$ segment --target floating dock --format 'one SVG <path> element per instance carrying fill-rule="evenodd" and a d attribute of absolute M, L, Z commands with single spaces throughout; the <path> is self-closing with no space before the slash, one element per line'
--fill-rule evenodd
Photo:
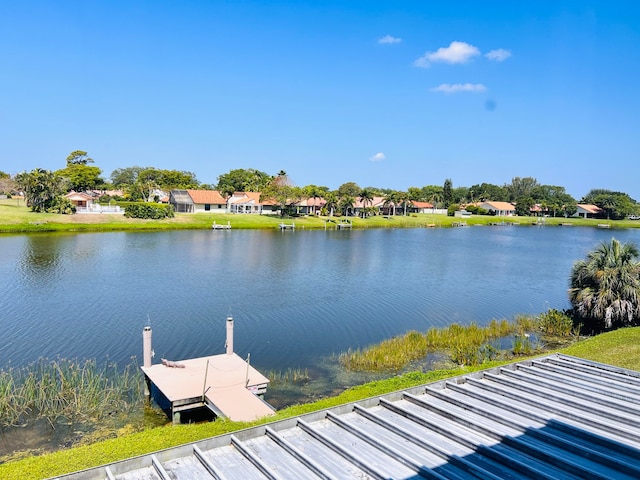
<path fill-rule="evenodd" d="M 274 409 L 261 398 L 266 391 L 269 380 L 251 365 L 248 357 L 246 361 L 233 352 L 233 320 L 230 316 L 227 320 L 227 353 L 178 361 L 163 360 L 161 364 L 152 364 L 151 335 L 151 327 L 145 327 L 143 334 L 144 364 L 141 368 L 144 374 L 146 383 L 146 393 L 150 399 L 153 397 L 160 406 L 168 408 L 173 424 L 181 424 L 181 413 L 206 407 L 217 417 L 224 417 L 236 421 L 250 421 L 274 414 Z"/>
<path fill-rule="evenodd" d="M 214 220 L 212 227 L 213 230 L 230 230 L 231 228 L 230 222 L 229 221 L 226 225 L 224 224 L 217 224 Z"/>

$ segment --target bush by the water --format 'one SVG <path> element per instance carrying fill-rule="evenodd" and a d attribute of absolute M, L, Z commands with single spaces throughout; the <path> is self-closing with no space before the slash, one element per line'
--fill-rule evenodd
<path fill-rule="evenodd" d="M 538 326 L 543 335 L 565 337 L 571 335 L 574 329 L 574 324 L 572 318 L 565 313 L 554 309 L 549 309 L 548 311 L 540 315 L 538 322 Z"/>
<path fill-rule="evenodd" d="M 130 218 L 151 219 L 157 219 L 174 218 L 174 210 L 172 205 L 149 203 L 132 203 L 127 205 L 125 211 L 125 216 Z"/>

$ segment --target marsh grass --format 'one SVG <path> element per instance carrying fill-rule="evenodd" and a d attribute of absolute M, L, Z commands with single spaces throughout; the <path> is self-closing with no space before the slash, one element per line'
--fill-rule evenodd
<path fill-rule="evenodd" d="M 310 379 L 308 369 L 290 368 L 284 371 L 278 371 L 272 370 L 268 372 L 266 376 L 270 381 L 270 386 L 297 385 L 306 385 Z"/>
<path fill-rule="evenodd" d="M 523 315 L 518 316 L 512 321 L 504 320 L 492 320 L 487 326 L 480 326 L 474 323 L 468 325 L 452 324 L 443 328 L 432 328 L 424 333 L 412 331 L 366 348 L 344 352 L 338 356 L 340 364 L 348 370 L 366 372 L 399 372 L 418 360 L 424 359 L 428 353 L 445 352 L 453 363 L 464 366 L 478 365 L 501 358 L 506 358 L 510 355 L 529 355 L 540 350 L 537 334 L 541 333 L 548 336 L 565 337 L 572 334 L 572 330 L 566 328 L 564 319 L 552 322 L 542 321 L 542 317 L 558 317 L 552 310 L 538 317 Z M 501 340 L 512 338 L 512 347 L 507 349 L 501 347 Z"/>
<path fill-rule="evenodd" d="M 133 406 L 140 406 L 143 396 L 141 391 L 143 382 L 139 368 L 134 362 L 121 370 L 114 364 L 109 364 L 99 367 L 95 360 L 80 361 L 60 358 L 51 361 L 45 358 L 21 368 L 9 368 L 0 370 L 0 427 L 25 425 L 36 418 L 46 418 L 53 427 L 58 422 L 69 423 L 87 419 L 99 419 L 105 416 L 130 410 Z"/>

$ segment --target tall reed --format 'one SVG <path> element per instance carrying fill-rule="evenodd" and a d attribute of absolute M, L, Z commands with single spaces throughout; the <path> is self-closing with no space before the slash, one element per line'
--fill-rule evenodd
<path fill-rule="evenodd" d="M 95 360 L 80 361 L 60 358 L 49 360 L 44 358 L 21 368 L 9 368 L 0 370 L 0 425 L 5 426 L 26 424 L 29 420 L 40 417 L 48 418 L 52 425 L 59 420 L 73 421 L 88 418 L 98 419 L 105 415 L 126 411 L 135 405 L 139 405 L 143 398 L 142 391 L 143 379 L 137 364 L 133 362 L 121 370 L 114 364 L 98 366 Z"/>

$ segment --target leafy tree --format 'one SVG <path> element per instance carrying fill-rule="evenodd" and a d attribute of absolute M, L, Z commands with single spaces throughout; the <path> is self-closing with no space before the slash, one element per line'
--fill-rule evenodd
<path fill-rule="evenodd" d="M 146 167 L 135 166 L 131 167 L 123 168 L 118 168 L 113 171 L 110 176 L 111 181 L 115 188 L 119 188 L 134 185 L 137 181 L 140 172 L 146 169 L 144 168 Z"/>
<path fill-rule="evenodd" d="M 508 201 L 508 194 L 506 187 L 485 183 L 477 184 L 469 188 L 469 192 L 468 194 L 471 202 L 484 201 Z"/>
<path fill-rule="evenodd" d="M 355 198 L 359 195 L 361 189 L 356 183 L 352 182 L 348 182 L 339 186 L 338 190 L 338 194 L 340 197 L 345 196 L 349 196 Z"/>
<path fill-rule="evenodd" d="M 586 203 L 595 204 L 606 212 L 607 218 L 617 219 L 621 219 L 636 212 L 638 208 L 638 203 L 627 194 L 622 192 L 617 192 L 604 189 L 593 189 L 582 199 L 581 203 Z"/>
<path fill-rule="evenodd" d="M 452 191 L 453 202 L 460 203 L 466 203 L 471 201 L 469 193 L 469 187 L 456 187 Z"/>
<path fill-rule="evenodd" d="M 57 198 L 63 194 L 66 190 L 66 185 L 64 179 L 58 176 L 53 172 L 38 168 L 30 172 L 23 172 L 15 176 L 15 180 L 20 189 L 24 192 L 26 204 L 35 212 L 45 212 L 55 205 Z"/>
<path fill-rule="evenodd" d="M 17 191 L 17 187 L 16 182 L 12 179 L 10 175 L 4 172 L 0 171 L 0 194 L 5 194 L 9 195 L 14 193 Z"/>
<path fill-rule="evenodd" d="M 67 179 L 69 189 L 76 191 L 84 191 L 94 189 L 105 182 L 100 176 L 102 172 L 100 168 L 94 166 L 90 166 L 82 163 L 69 163 L 66 168 L 56 171 L 57 175 L 66 179 Z"/>
<path fill-rule="evenodd" d="M 637 324 L 640 320 L 640 267 L 638 246 L 631 242 L 622 244 L 613 237 L 610 243 L 604 242 L 588 254 L 586 259 L 577 261 L 572 268 L 570 279 L 569 299 L 573 307 L 573 311 L 578 320 L 589 326 L 609 328 Z"/>
<path fill-rule="evenodd" d="M 513 177 L 510 185 L 505 185 L 505 189 L 507 190 L 508 194 L 508 201 L 515 202 L 520 198 L 532 196 L 534 189 L 539 185 L 536 179 L 532 177 L 526 177 L 522 178 L 518 177 Z"/>
<path fill-rule="evenodd" d="M 443 186 L 442 200 L 446 209 L 451 203 L 453 203 L 453 190 L 452 183 L 451 179 L 446 179 Z"/>
<path fill-rule="evenodd" d="M 89 157 L 86 151 L 77 150 L 70 153 L 66 160 L 67 166 L 76 165 L 86 165 L 89 163 L 94 163 L 93 159 Z"/>
<path fill-rule="evenodd" d="M 255 169 L 233 169 L 227 173 L 219 176 L 216 188 L 224 196 L 229 197 L 235 192 L 240 192 L 244 191 L 251 192 L 261 192 L 271 182 L 272 178 L 269 174 Z"/>
<path fill-rule="evenodd" d="M 160 170 L 161 174 L 159 185 L 160 188 L 166 191 L 176 189 L 195 189 L 201 186 L 194 172 L 174 170 Z"/>
<path fill-rule="evenodd" d="M 276 177 L 272 178 L 271 182 L 262 190 L 260 197 L 260 201 L 269 200 L 277 202 L 280 207 L 281 216 L 284 216 L 288 211 L 290 206 L 300 201 L 303 195 L 302 189 L 292 186 L 285 171 L 281 170 Z"/>
<path fill-rule="evenodd" d="M 515 204 L 516 210 L 516 214 L 519 216 L 531 216 L 531 209 L 535 204 L 534 200 L 529 196 L 525 196 L 517 199 Z"/>

